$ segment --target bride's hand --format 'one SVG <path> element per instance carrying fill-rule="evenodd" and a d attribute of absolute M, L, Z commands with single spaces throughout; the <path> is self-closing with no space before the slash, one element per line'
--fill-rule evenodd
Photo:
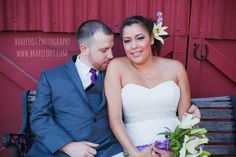
<path fill-rule="evenodd" d="M 152 148 L 152 157 L 173 157 L 173 152 L 160 149 L 157 149 L 154 145 Z"/>
<path fill-rule="evenodd" d="M 188 113 L 193 114 L 199 118 L 201 118 L 201 114 L 199 108 L 197 106 L 193 105 L 191 105 L 188 111 Z"/>

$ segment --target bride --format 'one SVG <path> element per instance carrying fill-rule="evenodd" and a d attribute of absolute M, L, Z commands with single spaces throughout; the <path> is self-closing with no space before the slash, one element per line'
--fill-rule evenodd
<path fill-rule="evenodd" d="M 172 130 L 174 129 L 185 112 L 187 112 L 190 106 L 190 90 L 187 75 L 184 66 L 179 62 L 175 60 L 162 58 L 156 55 L 155 53 L 160 43 L 157 39 L 161 39 L 153 35 L 153 23 L 151 20 L 141 16 L 132 16 L 125 20 L 121 28 L 121 33 L 124 49 L 127 56 L 113 59 L 109 65 L 106 73 L 105 84 L 105 91 L 108 102 L 109 123 L 114 134 L 127 153 L 128 152 L 132 157 L 165 156 L 171 156 L 171 152 L 158 149 L 151 146 L 141 151 L 137 150 L 137 147 L 143 147 L 147 145 L 155 143 L 156 140 L 161 141 L 165 140 L 163 136 L 157 136 L 158 133 L 165 131 L 166 127 Z M 199 112 L 199 111 L 196 107 L 192 110 Z"/>

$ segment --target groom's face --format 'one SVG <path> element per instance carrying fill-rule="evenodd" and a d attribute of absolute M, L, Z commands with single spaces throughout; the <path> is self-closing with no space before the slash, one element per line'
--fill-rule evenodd
<path fill-rule="evenodd" d="M 113 58 L 112 50 L 114 43 L 114 38 L 113 34 L 109 35 L 104 34 L 103 32 L 99 31 L 100 32 L 96 32 L 92 38 L 92 40 L 88 46 L 89 51 L 88 55 L 88 59 L 91 65 L 95 68 L 100 71 L 105 71 L 109 63 Z"/>

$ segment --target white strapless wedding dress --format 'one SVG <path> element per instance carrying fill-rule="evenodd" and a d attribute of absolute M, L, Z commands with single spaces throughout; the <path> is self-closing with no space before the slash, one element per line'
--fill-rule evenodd
<path fill-rule="evenodd" d="M 157 135 L 157 134 L 166 130 L 166 127 L 173 131 L 179 122 L 178 118 L 176 114 L 178 104 L 180 95 L 180 89 L 174 81 L 170 80 L 161 83 L 152 88 L 147 88 L 143 86 L 136 84 L 129 83 L 124 86 L 121 91 L 123 112 L 124 120 L 125 124 L 128 134 L 135 146 L 140 146 L 153 143 L 157 140 L 162 142 L 165 138 L 164 135 Z"/>

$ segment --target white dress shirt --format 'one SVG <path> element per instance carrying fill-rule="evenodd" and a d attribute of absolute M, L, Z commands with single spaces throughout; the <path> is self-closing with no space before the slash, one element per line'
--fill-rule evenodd
<path fill-rule="evenodd" d="M 75 64 L 76 68 L 82 82 L 82 84 L 85 90 L 89 85 L 90 85 L 92 81 L 91 80 L 90 78 L 92 74 L 90 72 L 91 67 L 87 65 L 80 60 L 80 56 L 78 54 Z M 96 74 L 98 73 L 97 71 Z"/>

